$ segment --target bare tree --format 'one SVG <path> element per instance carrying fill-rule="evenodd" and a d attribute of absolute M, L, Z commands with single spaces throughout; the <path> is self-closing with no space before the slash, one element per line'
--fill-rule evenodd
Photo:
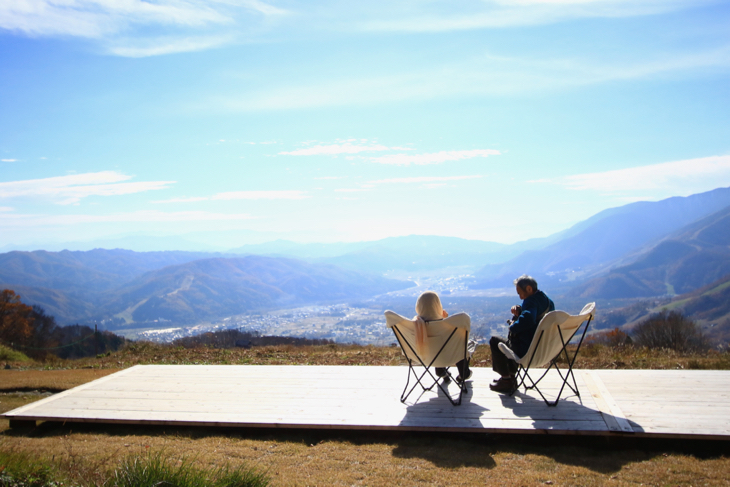
<path fill-rule="evenodd" d="M 651 316 L 636 326 L 633 330 L 634 341 L 636 345 L 651 348 L 665 348 L 682 352 L 703 351 L 709 349 L 709 343 L 696 323 L 678 311 L 668 311 L 664 310 Z"/>

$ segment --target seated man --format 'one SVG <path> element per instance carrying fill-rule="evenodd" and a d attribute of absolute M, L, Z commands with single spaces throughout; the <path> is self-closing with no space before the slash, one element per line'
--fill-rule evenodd
<path fill-rule="evenodd" d="M 554 304 L 546 294 L 538 289 L 537 282 L 531 277 L 526 274 L 514 280 L 517 293 L 523 301 L 521 306 L 512 306 L 511 311 L 513 318 L 509 327 L 509 335 L 507 340 L 501 337 L 491 337 L 490 342 L 493 370 L 502 376 L 490 385 L 490 389 L 497 392 L 513 393 L 517 386 L 515 375 L 518 369 L 517 363 L 505 356 L 499 348 L 499 343 L 503 342 L 521 358 L 528 350 L 539 323 L 542 318 L 547 312 L 556 310 Z"/>

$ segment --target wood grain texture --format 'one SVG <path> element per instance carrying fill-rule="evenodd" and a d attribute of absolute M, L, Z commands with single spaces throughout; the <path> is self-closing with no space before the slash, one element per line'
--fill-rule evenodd
<path fill-rule="evenodd" d="M 490 369 L 476 368 L 461 406 L 453 407 L 440 389 L 413 393 L 405 405 L 398 401 L 407 377 L 407 368 L 380 366 L 240 366 L 151 365 L 133 367 L 6 413 L 4 417 L 15 421 L 46 420 L 74 422 L 247 427 L 477 432 L 491 433 L 621 435 L 730 439 L 730 402 L 726 391 L 730 390 L 730 371 L 659 371 L 609 370 L 575 371 L 581 396 L 570 395 L 562 397 L 557 407 L 548 407 L 536 392 L 522 390 L 511 396 L 491 392 L 488 387 L 495 375 Z M 550 373 L 540 385 L 547 398 L 554 397 L 560 386 L 557 375 Z M 447 392 L 455 395 L 458 389 L 452 384 L 446 384 Z"/>

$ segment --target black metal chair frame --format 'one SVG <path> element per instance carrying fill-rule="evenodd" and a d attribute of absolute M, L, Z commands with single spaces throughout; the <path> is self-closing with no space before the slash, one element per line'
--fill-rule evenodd
<path fill-rule="evenodd" d="M 407 381 L 400 399 L 403 404 L 418 385 L 420 385 L 424 392 L 432 390 L 436 384 L 454 406 L 460 406 L 466 387 L 466 381 L 459 382 L 453 379 L 448 367 L 446 369 L 446 376 L 442 377 L 435 376 L 431 371 L 433 364 L 457 331 L 457 327 L 453 330 L 437 353 L 428 365 L 426 365 L 411 345 L 405 338 L 397 326 L 392 326 L 395 336 L 404 352 L 406 345 L 418 359 L 418 363 L 415 363 L 406 353 L 406 358 L 408 362 L 408 372 Z M 449 381 L 455 383 L 459 389 L 458 400 L 454 399 L 443 384 Z M 434 381 L 428 388 L 424 383 L 424 378 L 427 374 Z M 468 330 L 464 346 L 464 359 L 467 359 Z M 424 371 L 419 376 L 413 366 L 420 366 L 424 367 Z M 412 374 L 416 381 L 408 391 Z"/>
<path fill-rule="evenodd" d="M 529 375 L 529 370 L 535 353 L 544 334 L 545 330 L 542 330 L 532 356 L 526 368 L 518 363 L 517 381 L 517 385 L 511 395 L 518 390 L 521 386 L 525 386 L 525 392 L 529 389 L 535 389 L 540 395 L 548 406 L 556 406 L 566 385 L 569 387 L 576 396 L 580 397 L 580 395 L 573 371 L 573 366 L 576 359 L 593 316 L 591 315 L 588 319 L 572 359 L 568 355 L 567 346 L 580 329 L 580 325 L 572 334 L 567 341 L 564 338 L 560 327 L 558 324 L 558 330 L 562 345 L 560 352 L 553 358 L 543 374 L 535 382 Z M 553 366 L 562 380 L 562 385 L 555 400 L 551 402 L 544 396 L 537 385 L 547 374 Z M 562 370 L 558 366 L 557 361 L 563 354 L 568 365 L 567 372 L 564 377 Z M 528 386 L 525 382 L 527 378 L 532 385 Z M 572 379 L 572 386 L 567 380 Z"/>

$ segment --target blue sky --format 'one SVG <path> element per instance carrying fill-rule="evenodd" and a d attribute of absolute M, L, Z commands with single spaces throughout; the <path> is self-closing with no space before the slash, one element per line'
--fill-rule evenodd
<path fill-rule="evenodd" d="M 177 0 L 0 0 L 0 249 L 136 235 L 180 236 L 224 248 L 281 238 L 305 242 L 357 241 L 412 234 L 444 235 L 508 243 L 555 233 L 604 209 L 636 201 L 687 195 L 730 185 L 730 3 L 699 0 L 337 1 Z"/>

